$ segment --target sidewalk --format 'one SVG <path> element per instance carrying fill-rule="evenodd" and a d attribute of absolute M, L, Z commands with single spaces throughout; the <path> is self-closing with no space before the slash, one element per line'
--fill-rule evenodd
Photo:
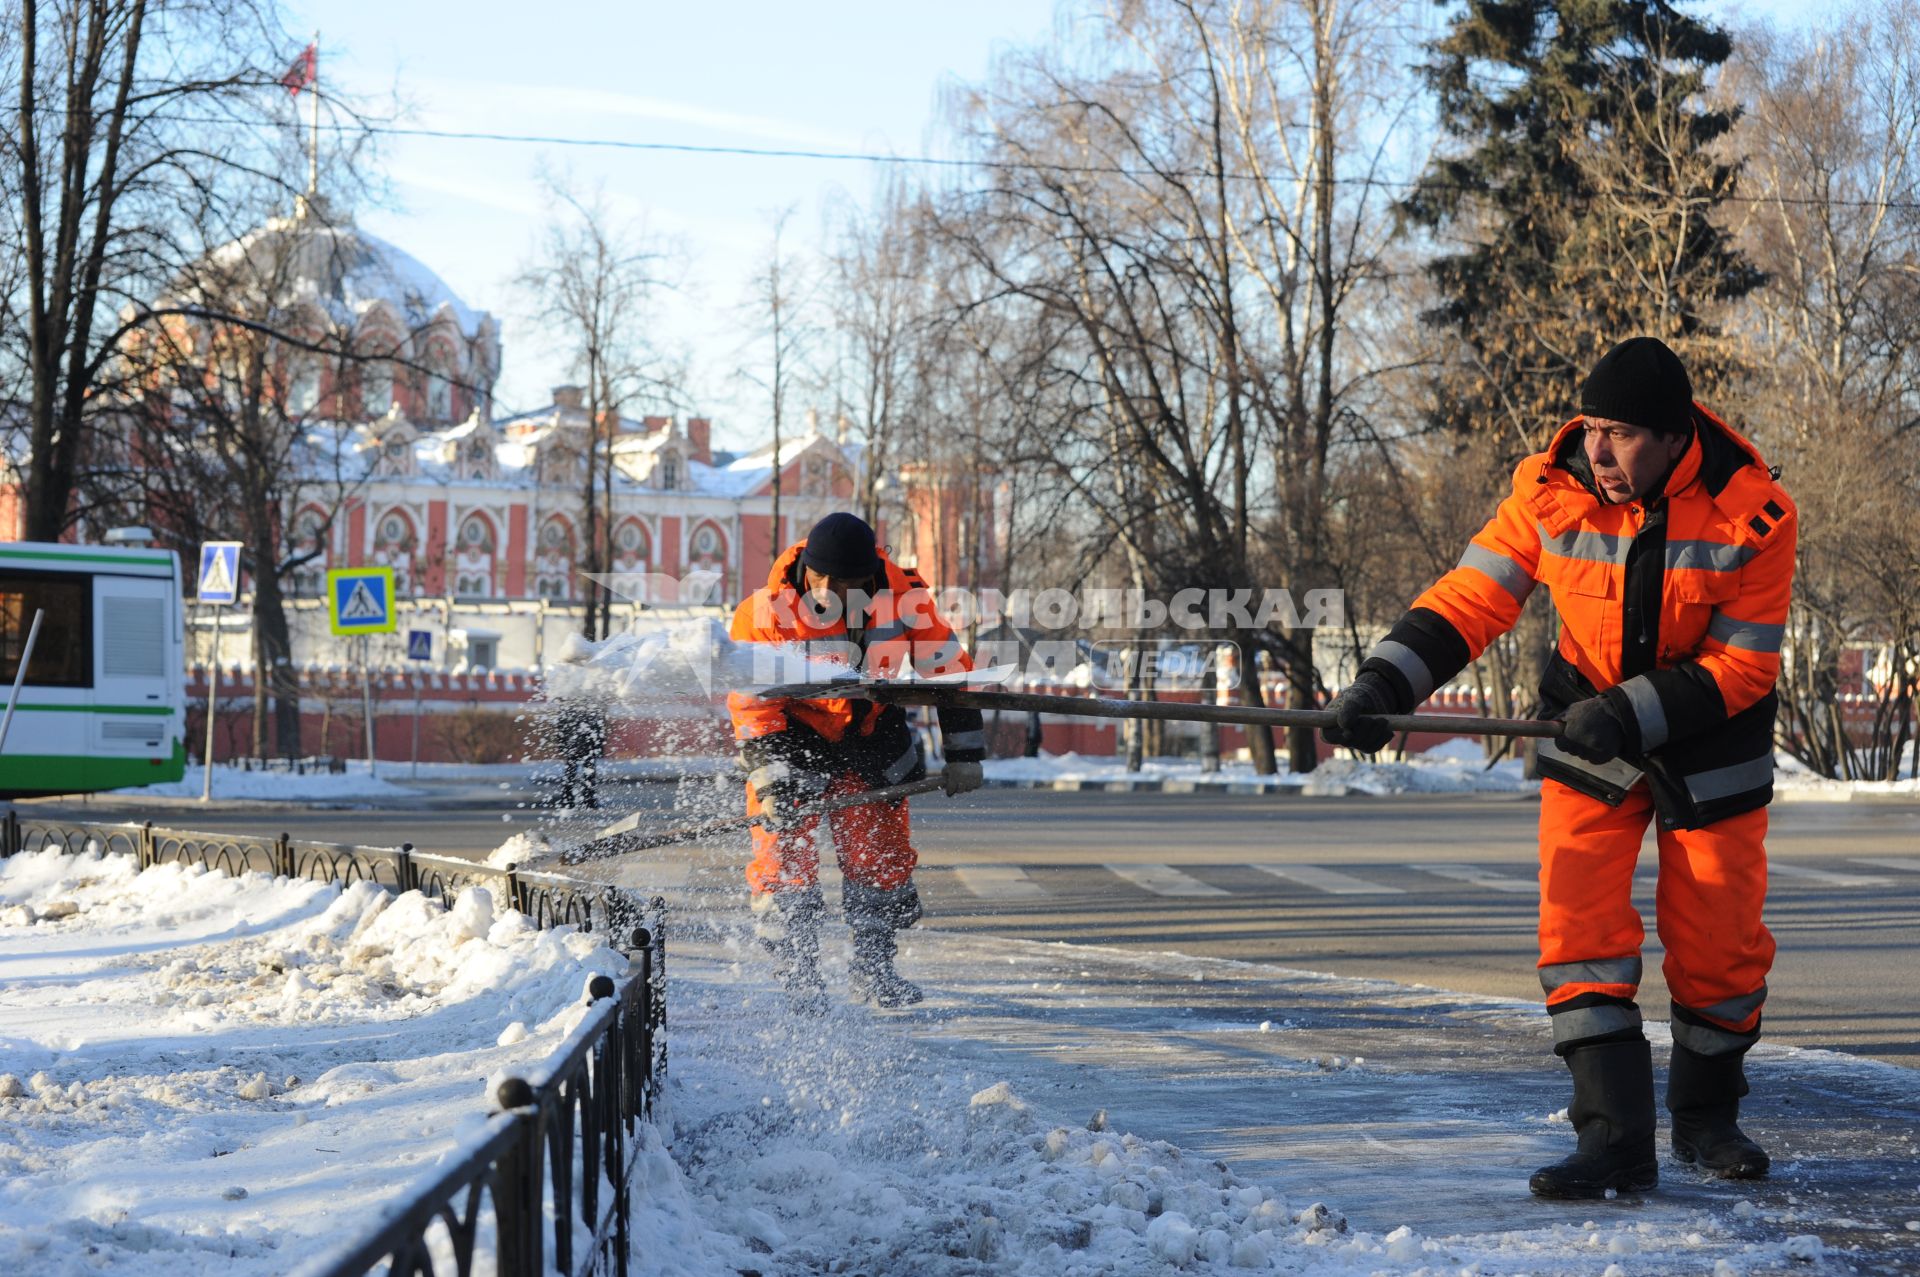
<path fill-rule="evenodd" d="M 731 1200 L 731 1215 L 703 1222 L 726 1235 L 757 1210 L 798 1253 L 826 1253 L 860 1210 L 842 1200 L 813 1216 L 801 1200 L 752 1193 L 774 1156 L 758 1137 L 736 1148 L 740 1130 L 780 1126 L 783 1164 L 812 1155 L 830 1181 L 878 1183 L 893 1154 L 866 1128 L 876 1103 L 927 1115 L 1001 1082 L 1046 1124 L 1079 1133 L 1100 1110 L 1110 1131 L 1175 1145 L 1163 1170 L 1217 1157 L 1228 1175 L 1285 1200 L 1291 1225 L 1261 1235 L 1272 1266 L 1296 1272 L 1772 1273 L 1790 1271 L 1897 1273 L 1920 1267 L 1920 1073 L 1836 1054 L 1760 1046 L 1751 1059 L 1750 1126 L 1776 1157 L 1771 1180 L 1739 1185 L 1704 1179 L 1663 1153 L 1661 1190 L 1641 1200 L 1549 1203 L 1528 1196 L 1527 1174 L 1571 1149 L 1567 1083 L 1537 1006 L 1247 964 L 925 931 L 906 935 L 901 966 L 929 988 L 929 1001 L 911 1012 L 878 1013 L 839 1005 L 823 1025 L 785 1016 L 751 943 L 681 908 L 671 942 L 674 1126 L 668 1146 L 695 1186 Z M 1082 1267 L 1026 1256 L 1008 1231 L 1000 1265 L 951 1272 L 1128 1271 L 1099 1264 L 1101 1228 L 1127 1221 L 1094 1211 L 1091 1238 L 1063 1252 Z M 890 1191 L 913 1204 L 911 1165 Z M 1649 1024 L 1657 1061 L 1666 1055 L 1665 1025 Z M 831 929 L 826 948 L 839 969 L 844 939 Z M 964 1167 L 944 1163 L 940 1175 L 965 1181 Z M 836 1001 L 843 987 L 838 968 L 827 973 Z"/>

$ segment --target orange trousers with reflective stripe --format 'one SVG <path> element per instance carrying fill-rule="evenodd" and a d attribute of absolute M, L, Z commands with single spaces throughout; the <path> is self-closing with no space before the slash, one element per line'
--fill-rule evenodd
<path fill-rule="evenodd" d="M 840 869 L 845 878 L 881 890 L 892 890 L 908 883 L 918 857 L 911 844 L 907 801 L 901 800 L 843 807 L 827 813 Z M 816 839 L 819 816 L 776 834 L 755 823 L 751 828 L 753 856 L 746 875 L 753 893 L 800 890 L 818 885 L 819 854 Z M 831 797 L 862 792 L 868 787 L 855 773 L 839 776 L 826 791 Z M 758 814 L 760 803 L 750 784 L 747 788 L 748 814 Z"/>
<path fill-rule="evenodd" d="M 1758 1024 L 1760 1008 L 1732 1020 L 1713 1014 L 1714 1007 L 1752 994 L 1764 985 L 1775 951 L 1775 941 L 1761 919 L 1768 880 L 1764 844 L 1769 819 L 1765 807 L 1695 830 L 1658 830 L 1657 931 L 1665 950 L 1663 970 L 1673 1001 L 1736 1033 L 1748 1033 Z M 1646 934 L 1631 898 L 1634 871 L 1654 808 L 1644 781 L 1634 787 L 1617 809 L 1550 779 L 1543 781 L 1540 819 L 1541 885 L 1539 936 L 1540 966 L 1637 956 Z M 1638 992 L 1632 985 L 1574 983 L 1561 986 L 1547 998 L 1550 1005 L 1590 992 L 1632 999 Z"/>

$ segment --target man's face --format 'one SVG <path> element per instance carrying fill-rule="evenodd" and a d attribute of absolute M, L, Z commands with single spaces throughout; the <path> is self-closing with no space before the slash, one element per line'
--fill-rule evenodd
<path fill-rule="evenodd" d="M 1622 504 L 1648 497 L 1689 444 L 1688 435 L 1660 435 L 1647 428 L 1601 418 L 1584 418 L 1584 444 L 1597 486 L 1608 503 Z"/>
<path fill-rule="evenodd" d="M 865 591 L 871 582 L 867 579 L 849 579 L 832 577 L 809 568 L 803 568 L 806 600 L 820 619 L 828 621 L 845 616 L 849 591 Z"/>

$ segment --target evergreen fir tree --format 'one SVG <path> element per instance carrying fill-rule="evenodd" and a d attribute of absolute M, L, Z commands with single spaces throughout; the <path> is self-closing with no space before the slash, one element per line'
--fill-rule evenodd
<path fill-rule="evenodd" d="M 1581 376 L 1614 341 L 1645 332 L 1670 342 L 1696 370 L 1696 386 L 1709 392 L 1726 361 L 1713 319 L 1719 305 L 1751 291 L 1763 278 L 1741 256 L 1715 212 L 1734 191 L 1739 169 L 1715 153 L 1737 116 L 1706 101 L 1709 76 L 1731 52 L 1727 34 L 1658 0 L 1469 0 L 1447 33 L 1432 45 L 1422 74 L 1437 96 L 1441 126 L 1454 145 L 1434 162 L 1400 210 L 1407 221 L 1433 234 L 1444 250 L 1426 268 L 1442 299 L 1425 318 L 1459 336 L 1460 360 L 1443 374 L 1434 409 L 1435 424 L 1463 431 L 1509 431 L 1509 453 L 1533 448 L 1568 415 Z"/>

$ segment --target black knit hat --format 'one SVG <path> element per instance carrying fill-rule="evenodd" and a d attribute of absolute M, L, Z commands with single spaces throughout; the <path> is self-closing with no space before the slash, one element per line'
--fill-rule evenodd
<path fill-rule="evenodd" d="M 876 577 L 882 570 L 875 531 L 864 520 L 849 512 L 836 512 L 825 517 L 815 524 L 809 532 L 801 556 L 801 565 L 833 578 L 850 581 Z"/>
<path fill-rule="evenodd" d="M 1690 379 L 1678 356 L 1658 338 L 1640 336 L 1618 343 L 1599 360 L 1581 386 L 1580 409 L 1583 416 L 1608 419 L 1642 427 L 1664 434 L 1685 434 L 1691 429 L 1693 395 Z"/>

